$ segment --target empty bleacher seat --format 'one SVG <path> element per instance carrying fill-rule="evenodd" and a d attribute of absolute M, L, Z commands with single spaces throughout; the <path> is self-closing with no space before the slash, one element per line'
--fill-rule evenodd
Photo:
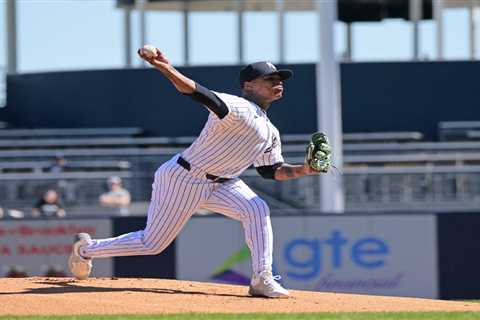
<path fill-rule="evenodd" d="M 61 138 L 84 137 L 128 137 L 141 135 L 144 131 L 140 128 L 136 127 L 119 127 L 117 128 L 52 128 L 20 129 L 4 129 L 0 130 L 0 139 L 23 139 L 46 138 Z"/>
<path fill-rule="evenodd" d="M 75 172 L 98 171 L 104 172 L 113 171 L 119 171 L 131 169 L 131 165 L 129 161 L 106 160 L 81 160 L 79 161 L 68 161 L 65 166 L 63 171 L 68 172 Z M 0 162 L 0 172 L 5 173 L 33 172 L 35 173 L 46 172 L 52 165 L 52 161 L 12 161 L 10 162 Z"/>
<path fill-rule="evenodd" d="M 160 137 L 92 137 L 90 138 L 65 138 L 57 139 L 51 138 L 45 139 L 41 138 L 23 139 L 0 139 L 0 150 L 15 150 L 38 149 L 65 149 L 88 148 L 120 148 L 133 147 L 138 148 L 142 147 L 146 148 L 160 146 L 166 147 L 167 146 L 177 145 L 186 146 L 193 141 L 193 138 L 185 137 L 182 139 L 178 138 Z M 189 138 L 188 142 L 185 138 Z"/>
<path fill-rule="evenodd" d="M 370 132 L 366 133 L 343 133 L 343 139 L 344 143 L 367 143 L 371 142 L 375 143 L 384 142 L 417 142 L 423 140 L 423 134 L 419 132 Z"/>
<path fill-rule="evenodd" d="M 358 133 L 343 133 L 342 138 L 344 144 L 353 143 L 371 143 L 394 142 L 417 142 L 423 140 L 423 134 L 420 132 L 410 131 L 405 132 L 380 132 Z M 282 135 L 282 144 L 303 144 L 307 143 L 310 139 L 311 135 L 309 134 L 289 134 L 285 135 Z"/>
<path fill-rule="evenodd" d="M 478 140 L 478 133 L 480 129 L 480 121 L 446 121 L 438 123 L 438 137 L 440 141 L 450 141 L 469 140 L 473 138 Z"/>
<path fill-rule="evenodd" d="M 466 132 L 466 137 L 469 139 L 476 140 L 480 139 L 480 129 L 478 130 L 470 130 Z"/>

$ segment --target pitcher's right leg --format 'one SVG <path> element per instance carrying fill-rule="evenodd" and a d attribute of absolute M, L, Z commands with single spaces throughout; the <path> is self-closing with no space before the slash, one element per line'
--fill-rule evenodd
<path fill-rule="evenodd" d="M 146 229 L 106 239 L 93 239 L 87 244 L 81 244 L 78 248 L 79 256 L 87 261 L 93 258 L 98 258 L 120 256 L 149 255 L 158 254 L 164 250 L 174 239 L 197 208 L 204 195 L 205 184 L 195 183 L 195 178 L 189 176 L 187 171 L 176 163 L 176 157 L 161 166 L 156 172 L 153 186 L 151 202 L 149 208 Z"/>

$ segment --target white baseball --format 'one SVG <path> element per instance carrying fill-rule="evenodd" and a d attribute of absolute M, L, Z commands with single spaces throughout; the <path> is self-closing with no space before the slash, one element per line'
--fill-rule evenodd
<path fill-rule="evenodd" d="M 148 58 L 153 58 L 157 57 L 157 51 L 156 47 L 146 44 L 148 45 L 144 45 L 142 49 L 143 54 Z"/>

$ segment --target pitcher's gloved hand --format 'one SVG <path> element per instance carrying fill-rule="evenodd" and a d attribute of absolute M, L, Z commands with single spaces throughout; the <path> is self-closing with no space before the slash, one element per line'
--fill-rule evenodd
<path fill-rule="evenodd" d="M 317 132 L 312 135 L 309 143 L 306 149 L 305 163 L 311 168 L 316 171 L 326 173 L 329 169 L 331 165 L 331 148 L 329 144 L 328 138 L 325 133 Z"/>

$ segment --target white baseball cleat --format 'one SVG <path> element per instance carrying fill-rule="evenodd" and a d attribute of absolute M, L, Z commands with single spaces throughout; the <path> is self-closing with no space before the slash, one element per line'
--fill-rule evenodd
<path fill-rule="evenodd" d="M 92 241 L 90 235 L 86 233 L 80 233 L 76 235 L 74 243 L 72 247 L 72 251 L 69 257 L 68 263 L 70 271 L 76 278 L 80 280 L 84 280 L 88 278 L 91 272 L 92 266 L 92 259 L 82 257 L 80 254 L 80 247 L 90 244 Z"/>
<path fill-rule="evenodd" d="M 261 273 L 257 276 L 253 276 L 249 289 L 249 294 L 252 296 L 257 296 L 275 298 L 286 298 L 291 294 L 276 281 L 280 279 L 280 276 L 273 276 L 271 271 L 267 270 Z"/>

